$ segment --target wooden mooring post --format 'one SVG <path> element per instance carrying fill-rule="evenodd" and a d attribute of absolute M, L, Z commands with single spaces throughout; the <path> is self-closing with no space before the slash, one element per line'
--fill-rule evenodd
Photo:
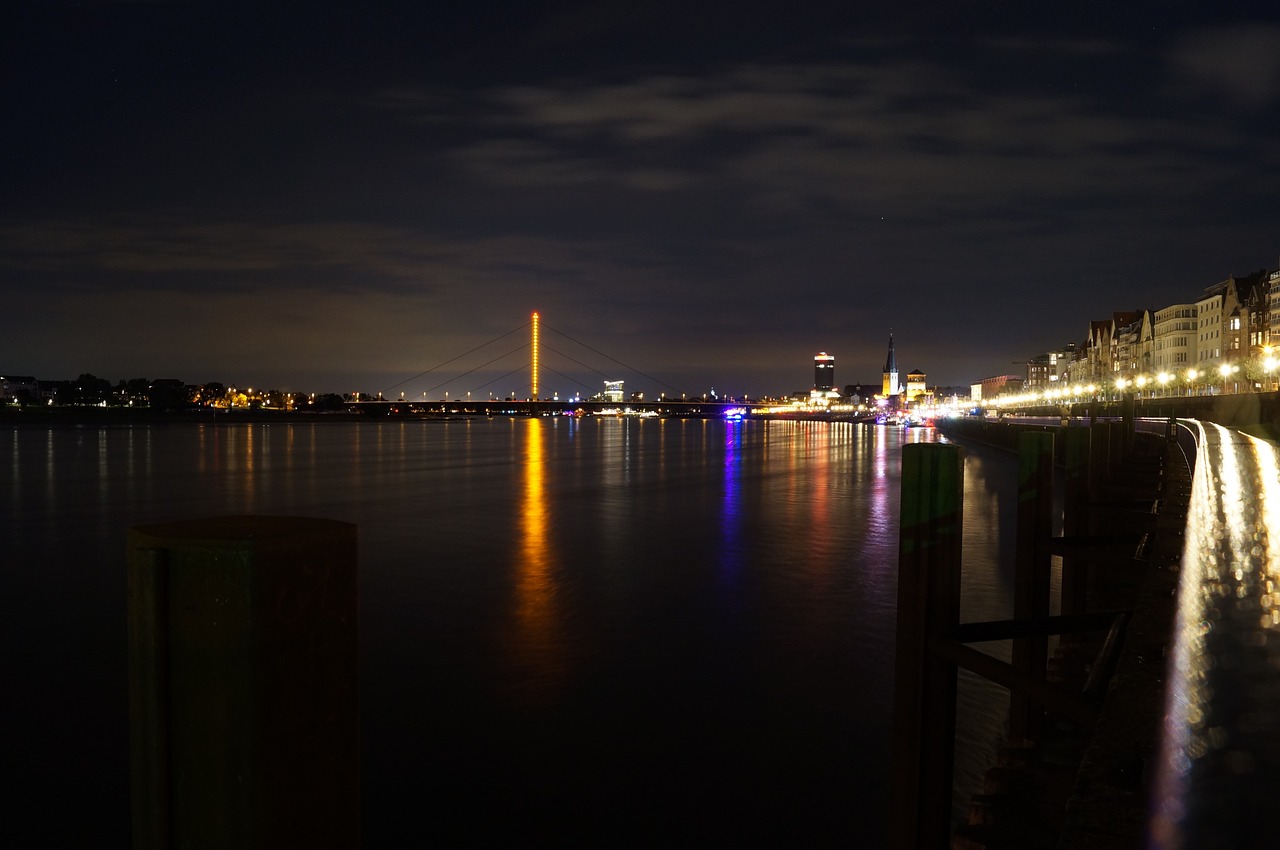
<path fill-rule="evenodd" d="M 1098 447 L 1105 444 L 1106 424 L 1081 428 L 1068 428 L 1064 430 L 1065 495 L 1064 499 L 1063 534 L 1067 539 L 1083 539 L 1091 533 L 1090 520 L 1091 514 L 1090 505 L 1100 491 L 1095 479 L 1100 475 Z M 1061 578 L 1061 595 L 1060 609 L 1063 615 L 1081 614 L 1085 611 L 1088 572 L 1087 559 L 1082 552 L 1063 555 Z"/>
<path fill-rule="evenodd" d="M 1052 533 L 1054 434 L 1047 432 L 1022 432 L 1019 445 L 1019 478 L 1015 570 L 1014 620 L 1046 620 L 1050 612 L 1050 554 L 1049 543 Z M 1036 740 L 1040 737 L 1044 711 L 1039 702 L 1028 699 L 1026 693 L 1013 690 L 1010 699 L 1010 739 L 1014 741 Z M 1043 680 L 1046 674 L 1048 638 L 1045 632 L 1015 639 L 1012 646 L 1012 665 L 1024 675 Z"/>
<path fill-rule="evenodd" d="M 359 847 L 359 768 L 357 696 L 356 526 L 331 520 L 290 517 L 233 516 L 137 527 L 129 532 L 128 608 L 133 846 L 137 848 Z"/>
<path fill-rule="evenodd" d="M 963 449 L 953 444 L 921 443 L 904 446 L 902 454 L 901 517 L 899 568 L 890 846 L 904 849 L 945 847 L 949 843 L 955 726 L 957 670 L 955 664 L 931 651 L 933 641 L 952 639 L 958 626 L 963 515 Z"/>

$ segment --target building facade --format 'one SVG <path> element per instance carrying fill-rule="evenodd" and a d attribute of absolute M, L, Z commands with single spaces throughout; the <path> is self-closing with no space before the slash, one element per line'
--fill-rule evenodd
<path fill-rule="evenodd" d="M 1022 391 L 1024 384 L 1024 380 L 1021 376 L 1005 375 L 986 377 L 980 383 L 980 399 L 986 401 L 993 400 L 1003 393 L 1018 393 Z"/>
<path fill-rule="evenodd" d="M 929 394 L 926 381 L 926 374 L 918 370 L 912 370 L 907 376 L 905 387 L 906 399 L 908 403 L 917 403 L 926 398 Z"/>
<path fill-rule="evenodd" d="M 1154 358 L 1152 366 L 1156 373 L 1178 374 L 1194 367 L 1198 359 L 1198 332 L 1197 305 L 1193 303 L 1182 303 L 1168 306 L 1155 312 L 1154 333 Z"/>

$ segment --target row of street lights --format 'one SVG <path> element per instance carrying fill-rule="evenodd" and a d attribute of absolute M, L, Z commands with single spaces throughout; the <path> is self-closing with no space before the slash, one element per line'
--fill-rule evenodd
<path fill-rule="evenodd" d="M 1181 379 L 1186 388 L 1186 395 L 1195 395 L 1200 388 L 1211 392 L 1209 381 L 1213 379 L 1214 372 L 1192 368 L 1180 374 L 1163 371 L 1153 376 L 1140 374 L 1130 378 L 1122 376 L 1116 379 L 1113 386 L 1117 393 L 1135 392 L 1138 397 L 1145 395 L 1167 397 L 1171 386 Z M 1102 395 L 1111 396 L 1110 388 L 1104 385 L 1090 384 L 1076 384 L 1002 398 L 1003 406 L 1026 404 L 1045 401 L 1062 402 L 1093 400 Z M 1260 364 L 1265 377 L 1262 389 L 1267 392 L 1276 389 L 1274 376 L 1280 363 L 1272 346 L 1265 346 Z M 1231 392 L 1239 392 L 1239 364 L 1222 363 L 1215 372 L 1222 382 L 1222 393 L 1227 393 L 1229 382 L 1232 387 Z"/>

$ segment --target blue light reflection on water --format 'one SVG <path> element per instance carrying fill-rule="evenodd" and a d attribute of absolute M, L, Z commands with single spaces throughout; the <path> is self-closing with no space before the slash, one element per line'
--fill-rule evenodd
<path fill-rule="evenodd" d="M 666 834 L 676 821 L 711 836 L 817 840 L 852 834 L 878 844 L 888 757 L 900 445 L 933 433 L 835 423 L 512 419 L 483 421 L 13 429 L 4 517 L 10 585 L 6 655 L 15 673 L 15 712 L 35 732 L 17 744 L 12 763 L 27 765 L 30 825 L 75 836 L 123 833 L 126 790 L 123 595 L 124 537 L 131 525 L 199 516 L 251 512 L 321 516 L 356 522 L 360 533 L 365 835 L 374 845 L 421 818 L 440 836 L 462 844 L 519 821 L 548 835 L 565 837 Z M 982 566 L 982 542 L 998 542 L 1000 517 L 967 504 L 974 550 L 966 542 L 968 614 L 1003 604 L 1004 576 Z M 1000 490 L 999 459 L 985 459 L 966 492 L 990 501 Z M 83 805 L 54 819 L 40 807 L 69 794 Z M 479 797 L 499 814 L 481 824 L 465 814 Z"/>

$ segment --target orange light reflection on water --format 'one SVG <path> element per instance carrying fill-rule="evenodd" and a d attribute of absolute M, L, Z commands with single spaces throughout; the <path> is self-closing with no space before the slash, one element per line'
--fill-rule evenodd
<path fill-rule="evenodd" d="M 535 417 L 527 420 L 523 460 L 523 488 L 520 506 L 520 528 L 516 582 L 515 631 L 515 657 L 525 675 L 522 680 L 531 683 L 532 696 L 543 695 L 562 679 L 566 661 L 559 632 L 554 550 L 549 532 L 550 524 L 546 486 L 545 442 L 548 438 L 546 423 Z"/>

